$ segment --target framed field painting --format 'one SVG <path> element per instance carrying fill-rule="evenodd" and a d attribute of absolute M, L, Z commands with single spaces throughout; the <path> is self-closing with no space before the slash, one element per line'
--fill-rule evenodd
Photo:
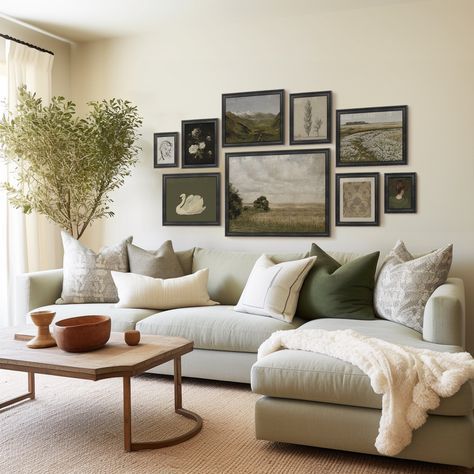
<path fill-rule="evenodd" d="M 290 144 L 309 144 L 330 143 L 331 139 L 332 95 L 331 91 L 290 94 Z"/>
<path fill-rule="evenodd" d="M 379 173 L 347 173 L 345 174 L 336 174 L 336 226 L 379 226 Z"/>
<path fill-rule="evenodd" d="M 178 132 L 169 132 L 165 133 L 154 133 L 154 168 L 178 167 Z"/>
<path fill-rule="evenodd" d="M 336 166 L 363 166 L 386 165 L 402 165 L 407 164 L 407 106 L 391 106 L 383 107 L 336 110 Z"/>
<path fill-rule="evenodd" d="M 384 175 L 385 182 L 384 185 L 384 193 L 385 197 L 384 202 L 385 213 L 416 213 L 417 205 L 416 195 L 417 181 L 416 173 L 388 173 Z"/>
<path fill-rule="evenodd" d="M 226 94 L 222 94 L 222 139 L 224 147 L 258 145 L 278 145 L 284 143 L 284 90 L 267 90 L 250 92 Z"/>
<path fill-rule="evenodd" d="M 218 119 L 203 119 L 201 120 L 188 120 L 182 121 L 182 168 L 218 167 L 218 142 L 217 125 Z"/>
<path fill-rule="evenodd" d="M 203 225 L 220 225 L 220 173 L 195 173 L 191 174 L 163 174 L 163 215 L 162 219 L 163 225 L 194 225 L 198 226 Z"/>
<path fill-rule="evenodd" d="M 329 149 L 309 149 L 305 150 L 294 150 L 259 152 L 226 153 L 226 190 L 225 231 L 227 236 L 329 236 Z"/>

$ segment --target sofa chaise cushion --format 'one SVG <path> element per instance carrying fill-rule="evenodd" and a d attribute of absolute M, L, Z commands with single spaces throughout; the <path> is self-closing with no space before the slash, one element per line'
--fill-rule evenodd
<path fill-rule="evenodd" d="M 380 409 L 382 397 L 373 391 L 368 376 L 354 365 L 335 358 L 313 352 L 290 350 L 280 350 L 263 358 L 253 366 L 251 378 L 252 390 L 260 394 L 273 397 L 303 400 Z M 366 321 L 335 319 L 321 319 L 305 324 L 302 328 L 334 330 L 341 329 L 352 329 L 368 336 L 381 338 L 393 343 L 435 350 L 453 352 L 461 349 L 456 346 L 442 346 L 423 341 L 418 332 L 393 322 L 381 320 Z M 432 413 L 449 416 L 465 416 L 473 411 L 473 386 L 467 382 L 453 397 L 442 399 L 440 406 Z"/>
<path fill-rule="evenodd" d="M 143 309 L 117 308 L 114 304 L 106 303 L 97 303 L 93 304 L 81 304 L 53 305 L 45 306 L 37 308 L 38 311 L 52 311 L 56 312 L 54 322 L 67 318 L 84 315 L 105 315 L 111 317 L 112 326 L 111 330 L 117 332 L 122 332 L 134 329 L 137 322 L 149 316 L 157 313 L 157 310 Z"/>
<path fill-rule="evenodd" d="M 274 332 L 279 330 L 296 329 L 304 322 L 296 317 L 291 324 L 268 317 L 233 311 L 233 306 L 214 306 L 212 307 L 196 307 L 168 310 L 142 320 L 136 326 L 144 334 L 154 334 L 168 336 L 178 336 L 193 340 L 195 349 L 204 349 L 243 352 L 257 352 L 259 345 Z"/>

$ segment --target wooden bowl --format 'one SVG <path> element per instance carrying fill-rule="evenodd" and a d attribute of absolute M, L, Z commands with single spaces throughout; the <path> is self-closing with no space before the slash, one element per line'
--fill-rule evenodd
<path fill-rule="evenodd" d="M 57 345 L 59 348 L 67 352 L 86 352 L 98 349 L 104 346 L 110 338 L 111 326 L 111 318 L 107 316 L 95 315 L 86 315 L 84 316 L 74 317 L 61 320 L 55 323 L 54 332 Z"/>

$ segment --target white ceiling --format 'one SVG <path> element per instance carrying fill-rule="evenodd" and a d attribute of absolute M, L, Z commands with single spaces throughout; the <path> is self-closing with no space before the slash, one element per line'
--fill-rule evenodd
<path fill-rule="evenodd" d="M 395 3 L 406 3 L 430 0 L 0 0 L 0 13 L 4 14 L 64 38 L 77 42 L 91 41 L 114 37 L 134 35 L 159 29 L 160 22 L 170 22 L 179 17 L 187 17 L 199 21 L 199 17 L 204 14 L 215 16 L 218 22 L 233 18 L 251 18 L 255 3 L 259 2 L 259 7 L 268 11 L 268 17 L 276 17 L 287 18 L 309 12 L 313 13 L 341 10 L 367 8 Z"/>

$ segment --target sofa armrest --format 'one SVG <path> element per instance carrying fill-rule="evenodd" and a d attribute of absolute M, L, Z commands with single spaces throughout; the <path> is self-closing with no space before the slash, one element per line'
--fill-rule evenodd
<path fill-rule="evenodd" d="M 448 278 L 447 282 L 435 290 L 427 302 L 424 313 L 423 328 L 423 339 L 427 341 L 440 344 L 455 345 L 465 348 L 465 293 L 463 280 L 456 278 Z"/>
<path fill-rule="evenodd" d="M 36 308 L 43 306 L 54 304 L 57 299 L 61 296 L 63 277 L 63 269 L 55 269 L 53 270 L 42 271 L 22 274 L 17 276 L 16 281 L 16 299 L 15 303 L 16 323 L 21 324 L 25 323 L 27 313 Z"/>

